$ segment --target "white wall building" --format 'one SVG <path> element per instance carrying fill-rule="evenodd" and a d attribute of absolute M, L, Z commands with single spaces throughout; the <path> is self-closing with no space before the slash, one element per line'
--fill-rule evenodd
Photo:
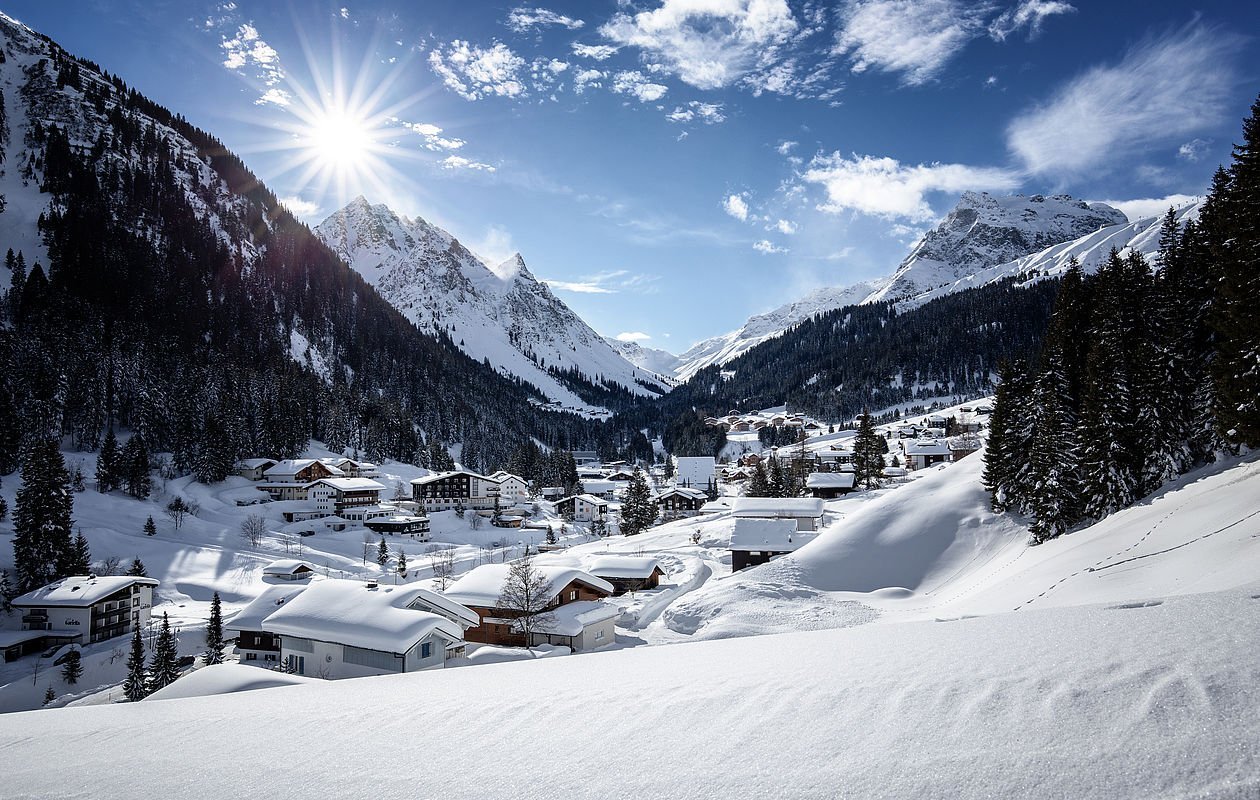
<path fill-rule="evenodd" d="M 501 505 L 506 507 L 524 502 L 529 499 L 528 485 L 524 479 L 505 471 L 498 471 L 487 477 L 498 482 L 499 488 Z"/>
<path fill-rule="evenodd" d="M 693 488 L 705 490 L 717 485 L 716 462 L 713 457 L 673 457 L 675 470 L 674 481 L 676 486 Z"/>
<path fill-rule="evenodd" d="M 149 622 L 153 588 L 160 584 L 157 580 L 145 577 L 88 575 L 65 578 L 15 598 L 10 605 L 21 614 L 22 631 L 48 631 L 53 636 L 67 636 L 78 634 L 80 644 L 86 644 L 129 634 L 136 628 L 142 628 Z"/>

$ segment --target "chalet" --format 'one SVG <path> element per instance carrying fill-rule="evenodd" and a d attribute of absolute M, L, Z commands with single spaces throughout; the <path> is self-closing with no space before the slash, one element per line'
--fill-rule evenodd
<path fill-rule="evenodd" d="M 595 451 L 578 451 L 574 450 L 572 454 L 574 458 L 575 464 L 579 466 L 588 464 L 599 463 L 598 453 Z"/>
<path fill-rule="evenodd" d="M 706 417 L 704 420 L 704 424 L 707 426 L 716 426 L 720 424 L 720 420 L 715 417 Z"/>
<path fill-rule="evenodd" d="M 246 478 L 252 481 L 260 481 L 264 479 L 266 470 L 276 465 L 278 463 L 275 459 L 261 458 L 254 458 L 240 460 L 235 466 L 235 474 Z"/>
<path fill-rule="evenodd" d="M 855 472 L 815 472 L 808 475 L 806 481 L 806 487 L 815 498 L 835 498 L 855 491 Z"/>
<path fill-rule="evenodd" d="M 282 559 L 272 563 L 263 568 L 263 578 L 289 582 L 307 580 L 315 575 L 315 567 L 308 562 L 295 559 Z"/>
<path fill-rule="evenodd" d="M 19 612 L 23 631 L 43 631 L 48 639 L 71 641 L 87 644 L 130 634 L 133 630 L 144 627 L 149 621 L 153 590 L 160 582 L 148 577 L 88 575 L 64 578 L 11 600 L 12 607 Z"/>
<path fill-rule="evenodd" d="M 627 483 L 633 479 L 633 472 L 622 469 L 613 472 L 606 476 L 606 480 L 619 483 Z"/>
<path fill-rule="evenodd" d="M 584 493 L 607 500 L 613 500 L 617 484 L 610 480 L 601 479 L 597 480 L 584 480 L 581 482 Z"/>
<path fill-rule="evenodd" d="M 307 488 L 312 482 L 326 478 L 340 478 L 345 476 L 340 470 L 313 459 L 301 459 L 281 461 L 264 471 L 264 482 L 260 483 L 258 488 L 269 493 L 273 500 L 307 500 Z"/>
<path fill-rule="evenodd" d="M 385 487 L 375 481 L 365 478 L 324 478 L 312 482 L 307 488 L 307 498 L 314 501 L 315 510 L 329 514 L 342 515 L 348 508 L 375 506 L 379 505 L 381 493 Z"/>
<path fill-rule="evenodd" d="M 921 469 L 933 464 L 947 462 L 951 456 L 951 451 L 948 445 L 942 441 L 929 439 L 920 439 L 912 442 L 906 441 L 902 442 L 905 466 L 910 469 Z"/>
<path fill-rule="evenodd" d="M 407 514 L 397 514 L 389 516 L 376 516 L 364 521 L 364 527 L 374 532 L 383 534 L 387 533 L 391 534 L 410 535 L 422 541 L 428 541 L 430 532 L 430 519 L 426 516 L 418 516 Z"/>
<path fill-rule="evenodd" d="M 508 472 L 500 470 L 487 477 L 498 483 L 500 502 L 504 505 L 514 505 L 529 499 L 528 483 L 521 477 Z"/>
<path fill-rule="evenodd" d="M 541 574 L 545 585 L 546 613 L 553 619 L 527 642 L 516 621 L 521 615 L 519 611 L 501 608 L 499 602 L 511 568 L 510 564 L 487 564 L 475 568 L 453 584 L 444 596 L 473 610 L 480 619 L 480 625 L 467 631 L 468 641 L 519 647 L 547 643 L 567 646 L 576 651 L 590 650 L 613 643 L 615 634 L 614 623 L 621 609 L 601 601 L 614 593 L 612 583 L 571 566 L 535 564 L 531 567 Z"/>
<path fill-rule="evenodd" d="M 815 538 L 816 534 L 799 532 L 792 519 L 738 518 L 733 530 L 729 547 L 732 559 L 732 571 L 738 571 L 750 566 L 766 563 L 773 557 L 794 551 Z"/>
<path fill-rule="evenodd" d="M 950 451 L 951 460 L 956 462 L 969 455 L 979 450 L 981 446 L 981 441 L 978 436 L 965 434 L 960 436 L 950 437 L 945 441 Z"/>
<path fill-rule="evenodd" d="M 822 517 L 824 509 L 824 500 L 816 498 L 750 498 L 744 497 L 735 499 L 732 510 L 735 518 L 793 520 L 798 530 L 805 531 L 814 531 Z"/>
<path fill-rule="evenodd" d="M 434 474 L 411 480 L 413 499 L 429 512 L 449 510 L 461 506 L 467 509 L 492 509 L 500 491 L 499 482 L 489 477 L 463 470 L 451 472 Z"/>
<path fill-rule="evenodd" d="M 751 430 L 751 423 L 741 420 L 731 424 L 730 428 L 731 432 L 747 432 Z"/>
<path fill-rule="evenodd" d="M 553 502 L 565 496 L 564 487 L 542 487 L 539 492 L 540 496 L 545 500 Z"/>
<path fill-rule="evenodd" d="M 763 457 L 757 453 L 749 453 L 742 456 L 739 461 L 740 465 L 748 467 L 755 467 L 763 461 Z"/>
<path fill-rule="evenodd" d="M 235 638 L 239 662 L 246 665 L 274 668 L 279 665 L 281 648 L 279 635 L 264 631 L 263 621 L 281 606 L 300 594 L 311 584 L 303 581 L 291 582 L 275 583 L 268 586 L 255 598 L 224 624 L 225 635 L 229 638 Z"/>
<path fill-rule="evenodd" d="M 374 478 L 379 477 L 379 470 L 375 464 L 367 461 L 358 461 L 343 457 L 320 459 L 323 464 L 339 469 L 346 477 L 355 478 Z"/>
<path fill-rule="evenodd" d="M 701 457 L 674 457 L 675 474 L 674 479 L 677 486 L 706 490 L 716 486 L 716 460 L 710 456 Z"/>
<path fill-rule="evenodd" d="M 657 588 L 663 573 L 656 558 L 618 555 L 601 555 L 590 560 L 586 566 L 589 573 L 610 583 L 614 588 L 613 595 L 618 596 L 630 592 Z"/>
<path fill-rule="evenodd" d="M 419 671 L 443 667 L 448 659 L 462 655 L 465 631 L 478 623 L 477 615 L 449 599 L 412 584 L 389 586 L 346 580 L 321 580 L 287 602 L 262 621 L 263 631 L 280 637 L 280 662 L 298 674 L 333 679 Z"/>
<path fill-rule="evenodd" d="M 683 487 L 676 487 L 662 492 L 656 499 L 658 507 L 661 511 L 662 519 L 668 521 L 697 515 L 708 499 L 706 493 L 698 489 Z"/>
<path fill-rule="evenodd" d="M 554 503 L 556 513 L 566 517 L 571 517 L 576 522 L 590 522 L 607 516 L 609 511 L 609 504 L 606 499 L 588 494 L 570 496 Z"/>

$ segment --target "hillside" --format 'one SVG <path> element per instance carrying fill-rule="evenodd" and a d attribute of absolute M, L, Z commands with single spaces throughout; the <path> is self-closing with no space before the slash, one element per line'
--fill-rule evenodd
<path fill-rule="evenodd" d="M 524 380 L 561 405 L 600 412 L 595 396 L 581 397 L 585 383 L 611 385 L 640 396 L 661 394 L 669 388 L 652 373 L 632 365 L 531 274 L 520 254 L 495 267 L 488 266 L 450 234 L 420 218 L 409 219 L 360 196 L 315 227 L 316 235 L 421 330 L 447 336 L 476 361 L 487 359 L 500 372 Z M 564 373 L 575 372 L 574 380 L 566 380 Z"/>

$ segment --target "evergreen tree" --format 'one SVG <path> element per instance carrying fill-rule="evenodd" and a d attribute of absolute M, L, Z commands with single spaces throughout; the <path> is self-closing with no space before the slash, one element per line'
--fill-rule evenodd
<path fill-rule="evenodd" d="M 888 444 L 875 432 L 869 411 L 864 409 L 858 420 L 858 428 L 853 445 L 853 461 L 855 476 L 855 486 L 869 489 L 878 488 L 884 472 L 884 459 L 882 454 Z"/>
<path fill-rule="evenodd" d="M 146 657 L 140 629 L 136 627 L 133 633 L 129 657 L 126 664 L 127 674 L 123 686 L 126 699 L 131 702 L 138 702 L 148 695 L 148 687 L 145 664 Z"/>
<path fill-rule="evenodd" d="M 1035 519 L 1031 528 L 1034 543 L 1040 543 L 1060 535 L 1080 518 L 1079 495 L 1079 449 L 1076 438 L 1076 421 L 1069 402 L 1069 386 L 1061 355 L 1057 349 L 1051 349 L 1045 357 L 1045 368 L 1039 377 L 1033 393 L 1034 418 L 1031 450 L 1029 458 L 1033 482 L 1029 504 Z"/>
<path fill-rule="evenodd" d="M 0 521 L 2 521 L 7 517 L 8 511 L 8 507 L 6 499 L 2 496 L 0 496 Z M 2 480 L 0 480 L 0 486 L 2 486 Z"/>
<path fill-rule="evenodd" d="M 408 574 L 408 569 L 406 555 L 400 545 L 398 552 L 396 569 L 399 576 L 405 579 Z"/>
<path fill-rule="evenodd" d="M 147 498 L 151 492 L 150 459 L 148 449 L 143 435 L 136 431 L 128 440 L 122 451 L 120 460 L 123 473 L 125 477 L 125 486 L 127 493 L 133 497 L 141 499 Z"/>
<path fill-rule="evenodd" d="M 149 669 L 147 689 L 148 693 L 154 692 L 172 683 L 179 678 L 178 663 L 178 647 L 174 634 L 171 629 L 168 616 L 164 611 L 162 624 L 156 640 L 152 662 Z"/>
<path fill-rule="evenodd" d="M 0 612 L 8 615 L 12 610 L 11 600 L 17 595 L 11 581 L 8 570 L 0 570 Z"/>
<path fill-rule="evenodd" d="M 41 439 L 32 445 L 23 468 L 23 486 L 17 493 L 14 514 L 14 563 L 19 591 L 26 592 L 43 586 L 64 575 L 63 571 L 72 557 L 71 533 L 73 496 L 69 486 L 69 477 L 56 441 L 51 439 Z"/>
<path fill-rule="evenodd" d="M 658 506 L 652 495 L 645 476 L 641 468 L 636 467 L 627 488 L 620 512 L 620 532 L 625 536 L 636 535 L 654 524 L 658 514 Z"/>
<path fill-rule="evenodd" d="M 56 694 L 50 684 L 46 689 L 43 701 L 43 705 L 47 706 L 56 699 Z"/>
<path fill-rule="evenodd" d="M 771 455 L 769 460 L 768 479 L 768 496 L 779 498 L 786 497 L 788 493 L 788 482 L 783 470 L 782 466 L 777 453 Z"/>
<path fill-rule="evenodd" d="M 759 461 L 754 468 L 753 474 L 750 476 L 746 490 L 746 496 L 751 497 L 771 497 L 769 482 L 764 464 L 764 461 Z"/>
<path fill-rule="evenodd" d="M 389 560 L 389 551 L 383 535 L 380 540 L 377 555 L 377 562 L 380 567 L 384 568 L 387 564 Z"/>
<path fill-rule="evenodd" d="M 149 514 L 143 527 L 143 531 L 145 535 L 152 536 L 157 533 L 156 525 L 153 517 Z"/>
<path fill-rule="evenodd" d="M 64 681 L 70 685 L 75 685 L 83 673 L 80 650 L 72 649 L 67 655 L 62 667 L 62 676 Z"/>
<path fill-rule="evenodd" d="M 990 417 L 990 431 L 985 455 L 984 486 L 989 491 L 993 511 L 1024 510 L 1026 504 L 1028 481 L 1025 467 L 1032 440 L 1031 409 L 1031 389 L 1026 368 L 1021 362 L 1007 362 L 1002 365 L 992 413 Z"/>
<path fill-rule="evenodd" d="M 148 577 L 146 568 L 145 566 L 138 556 L 133 560 L 125 575 L 136 577 Z"/>
<path fill-rule="evenodd" d="M 80 528 L 71 544 L 70 555 L 63 568 L 66 575 L 88 575 L 91 570 L 91 555 L 89 545 Z"/>
<path fill-rule="evenodd" d="M 206 665 L 223 663 L 222 651 L 224 644 L 224 638 L 220 594 L 216 591 L 212 596 L 209 619 L 207 624 L 206 637 L 206 651 L 204 657 L 204 661 Z"/>

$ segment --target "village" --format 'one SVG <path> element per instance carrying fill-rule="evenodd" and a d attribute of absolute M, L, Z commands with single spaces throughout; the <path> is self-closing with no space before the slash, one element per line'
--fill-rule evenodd
<path fill-rule="evenodd" d="M 2 683 L 10 690 L 18 674 L 35 673 L 31 683 L 76 704 L 118 701 L 119 647 L 137 633 L 152 647 L 159 621 L 175 616 L 182 668 L 190 677 L 219 660 L 275 671 L 274 681 L 351 678 L 619 648 L 677 640 L 664 611 L 695 588 L 795 551 L 841 520 L 865 496 L 885 493 L 976 451 L 990 406 L 979 401 L 874 426 L 881 464 L 877 476 L 863 478 L 854 458 L 858 427 L 837 428 L 781 408 L 706 419 L 726 432 L 727 442 L 719 456 L 674 457 L 647 467 L 599 460 L 595 452 L 574 452 L 578 480 L 573 486 L 535 486 L 506 470 L 484 475 L 461 469 L 439 472 L 336 455 L 289 460 L 246 458 L 221 486 L 185 485 L 205 498 L 187 502 L 197 522 L 218 522 L 220 542 L 232 541 L 222 522 L 239 520 L 236 545 L 241 579 L 223 607 L 223 647 L 213 656 L 205 648 L 207 596 L 178 579 L 178 568 L 161 572 L 174 586 L 140 573 L 69 576 L 15 598 L 0 639 Z M 71 652 L 76 663 L 98 667 L 85 681 L 98 692 L 51 686 Z M 32 688 L 20 699 L 0 691 L 0 708 L 29 706 Z M 765 447 L 759 433 L 769 427 L 793 443 Z M 197 676 L 161 693 L 197 693 Z M 196 529 L 188 520 L 175 531 Z"/>

